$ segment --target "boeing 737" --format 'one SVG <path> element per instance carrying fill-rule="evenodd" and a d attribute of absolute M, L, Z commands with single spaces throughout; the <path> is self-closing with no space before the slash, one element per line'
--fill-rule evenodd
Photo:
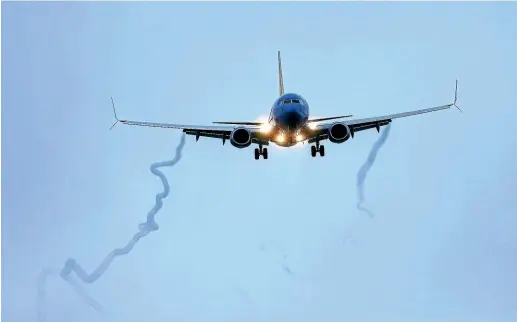
<path fill-rule="evenodd" d="M 116 120 L 111 129 L 119 122 L 128 125 L 167 128 L 181 130 L 188 135 L 194 135 L 197 142 L 202 137 L 221 139 L 224 146 L 227 139 L 235 147 L 240 149 L 248 147 L 253 144 L 259 145 L 254 151 L 254 156 L 257 161 L 262 155 L 264 159 L 268 159 L 268 149 L 264 147 L 271 142 L 283 147 L 291 147 L 301 142 L 308 142 L 311 146 L 311 154 L 314 158 L 318 153 L 322 158 L 325 154 L 325 146 L 319 143 L 327 139 L 333 143 L 343 143 L 354 137 L 357 132 L 374 128 L 379 132 L 381 127 L 389 124 L 394 119 L 447 109 L 453 106 L 459 108 L 456 104 L 458 83 L 456 79 L 455 97 L 453 103 L 435 107 L 407 112 L 376 117 L 350 120 L 337 120 L 347 118 L 353 115 L 348 115 L 320 118 L 310 118 L 309 104 L 302 96 L 294 93 L 284 93 L 284 87 L 280 51 L 278 51 L 278 74 L 279 96 L 274 102 L 267 122 L 213 122 L 215 126 L 204 126 L 145 122 L 122 120 L 118 119 L 112 99 L 112 105 Z M 322 122 L 331 120 L 336 120 L 332 122 Z"/>

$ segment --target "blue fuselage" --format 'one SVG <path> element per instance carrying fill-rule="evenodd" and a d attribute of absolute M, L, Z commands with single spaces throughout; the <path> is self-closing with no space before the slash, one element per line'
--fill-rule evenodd
<path fill-rule="evenodd" d="M 309 118 L 309 106 L 306 100 L 302 96 L 291 93 L 286 93 L 278 98 L 272 107 L 269 119 L 270 124 L 278 131 L 286 134 L 290 136 L 306 126 Z"/>

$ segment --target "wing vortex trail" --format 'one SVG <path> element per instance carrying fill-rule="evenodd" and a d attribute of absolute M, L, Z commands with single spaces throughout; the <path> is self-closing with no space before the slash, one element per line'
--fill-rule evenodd
<path fill-rule="evenodd" d="M 367 159 L 363 165 L 362 165 L 357 174 L 357 179 L 356 183 L 358 192 L 357 210 L 367 213 L 371 219 L 375 216 L 372 211 L 362 206 L 364 199 L 364 184 L 367 174 L 373 165 L 375 161 L 377 154 L 380 149 L 385 143 L 388 137 L 391 126 L 391 123 L 386 126 L 381 135 L 378 139 L 373 145 Z"/>
<path fill-rule="evenodd" d="M 134 235 L 125 247 L 116 249 L 109 253 L 104 260 L 91 274 L 87 274 L 83 268 L 72 258 L 67 259 L 63 268 L 59 274 L 57 271 L 47 269 L 43 270 L 38 277 L 38 321 L 43 322 L 47 319 L 44 308 L 45 300 L 45 285 L 47 277 L 54 275 L 58 275 L 71 285 L 79 294 L 80 296 L 89 306 L 98 311 L 102 311 L 102 306 L 93 299 L 89 297 L 79 284 L 74 280 L 70 274 L 74 271 L 81 280 L 86 283 L 93 283 L 102 276 L 116 257 L 128 254 L 139 240 L 151 232 L 160 229 L 155 220 L 155 216 L 163 206 L 163 200 L 169 195 L 170 187 L 166 176 L 157 168 L 164 167 L 171 167 L 177 164 L 182 158 L 182 150 L 185 144 L 185 133 L 181 138 L 180 142 L 176 148 L 176 154 L 172 160 L 153 163 L 150 167 L 150 171 L 161 179 L 164 189 L 162 192 L 157 194 L 155 206 L 149 211 L 146 222 L 139 224 L 139 232 L 135 233 Z"/>

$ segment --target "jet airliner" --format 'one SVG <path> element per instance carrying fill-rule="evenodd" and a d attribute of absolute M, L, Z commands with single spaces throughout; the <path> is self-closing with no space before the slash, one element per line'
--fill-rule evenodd
<path fill-rule="evenodd" d="M 173 124 L 132 121 L 118 119 L 112 99 L 112 105 L 116 120 L 112 128 L 119 122 L 128 125 L 166 128 L 182 130 L 185 134 L 195 136 L 197 142 L 202 137 L 221 139 L 224 146 L 227 139 L 235 147 L 240 149 L 248 147 L 253 144 L 259 145 L 254 150 L 254 156 L 257 161 L 261 157 L 268 160 L 268 149 L 263 146 L 268 146 L 270 142 L 283 147 L 291 147 L 301 142 L 308 142 L 311 146 L 311 154 L 314 158 L 318 153 L 322 158 L 325 154 L 325 147 L 320 142 L 328 139 L 331 143 L 343 143 L 354 137 L 357 132 L 374 128 L 379 132 L 381 127 L 389 124 L 394 119 L 447 109 L 453 106 L 460 108 L 456 105 L 457 97 L 458 80 L 456 84 L 454 103 L 425 109 L 376 117 L 350 120 L 342 120 L 353 115 L 348 115 L 320 118 L 309 118 L 309 103 L 300 95 L 293 93 L 284 93 L 282 66 L 280 51 L 278 51 L 278 76 L 279 96 L 274 102 L 267 122 L 214 122 L 214 126 Z M 322 122 L 332 120 L 332 122 Z"/>

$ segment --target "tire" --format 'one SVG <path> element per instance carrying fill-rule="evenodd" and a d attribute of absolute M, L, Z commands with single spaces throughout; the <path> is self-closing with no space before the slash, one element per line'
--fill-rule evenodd
<path fill-rule="evenodd" d="M 264 159 L 268 159 L 268 150 L 267 148 L 263 148 L 263 150 L 262 154 Z"/>
<path fill-rule="evenodd" d="M 254 153 L 255 160 L 258 160 L 260 156 L 260 154 L 258 148 L 255 148 Z"/>
<path fill-rule="evenodd" d="M 321 157 L 324 157 L 325 155 L 325 147 L 322 145 L 321 144 L 319 151 Z"/>
<path fill-rule="evenodd" d="M 315 157 L 317 152 L 316 149 L 317 148 L 313 145 L 312 147 L 311 145 L 311 153 L 312 157 Z"/>

